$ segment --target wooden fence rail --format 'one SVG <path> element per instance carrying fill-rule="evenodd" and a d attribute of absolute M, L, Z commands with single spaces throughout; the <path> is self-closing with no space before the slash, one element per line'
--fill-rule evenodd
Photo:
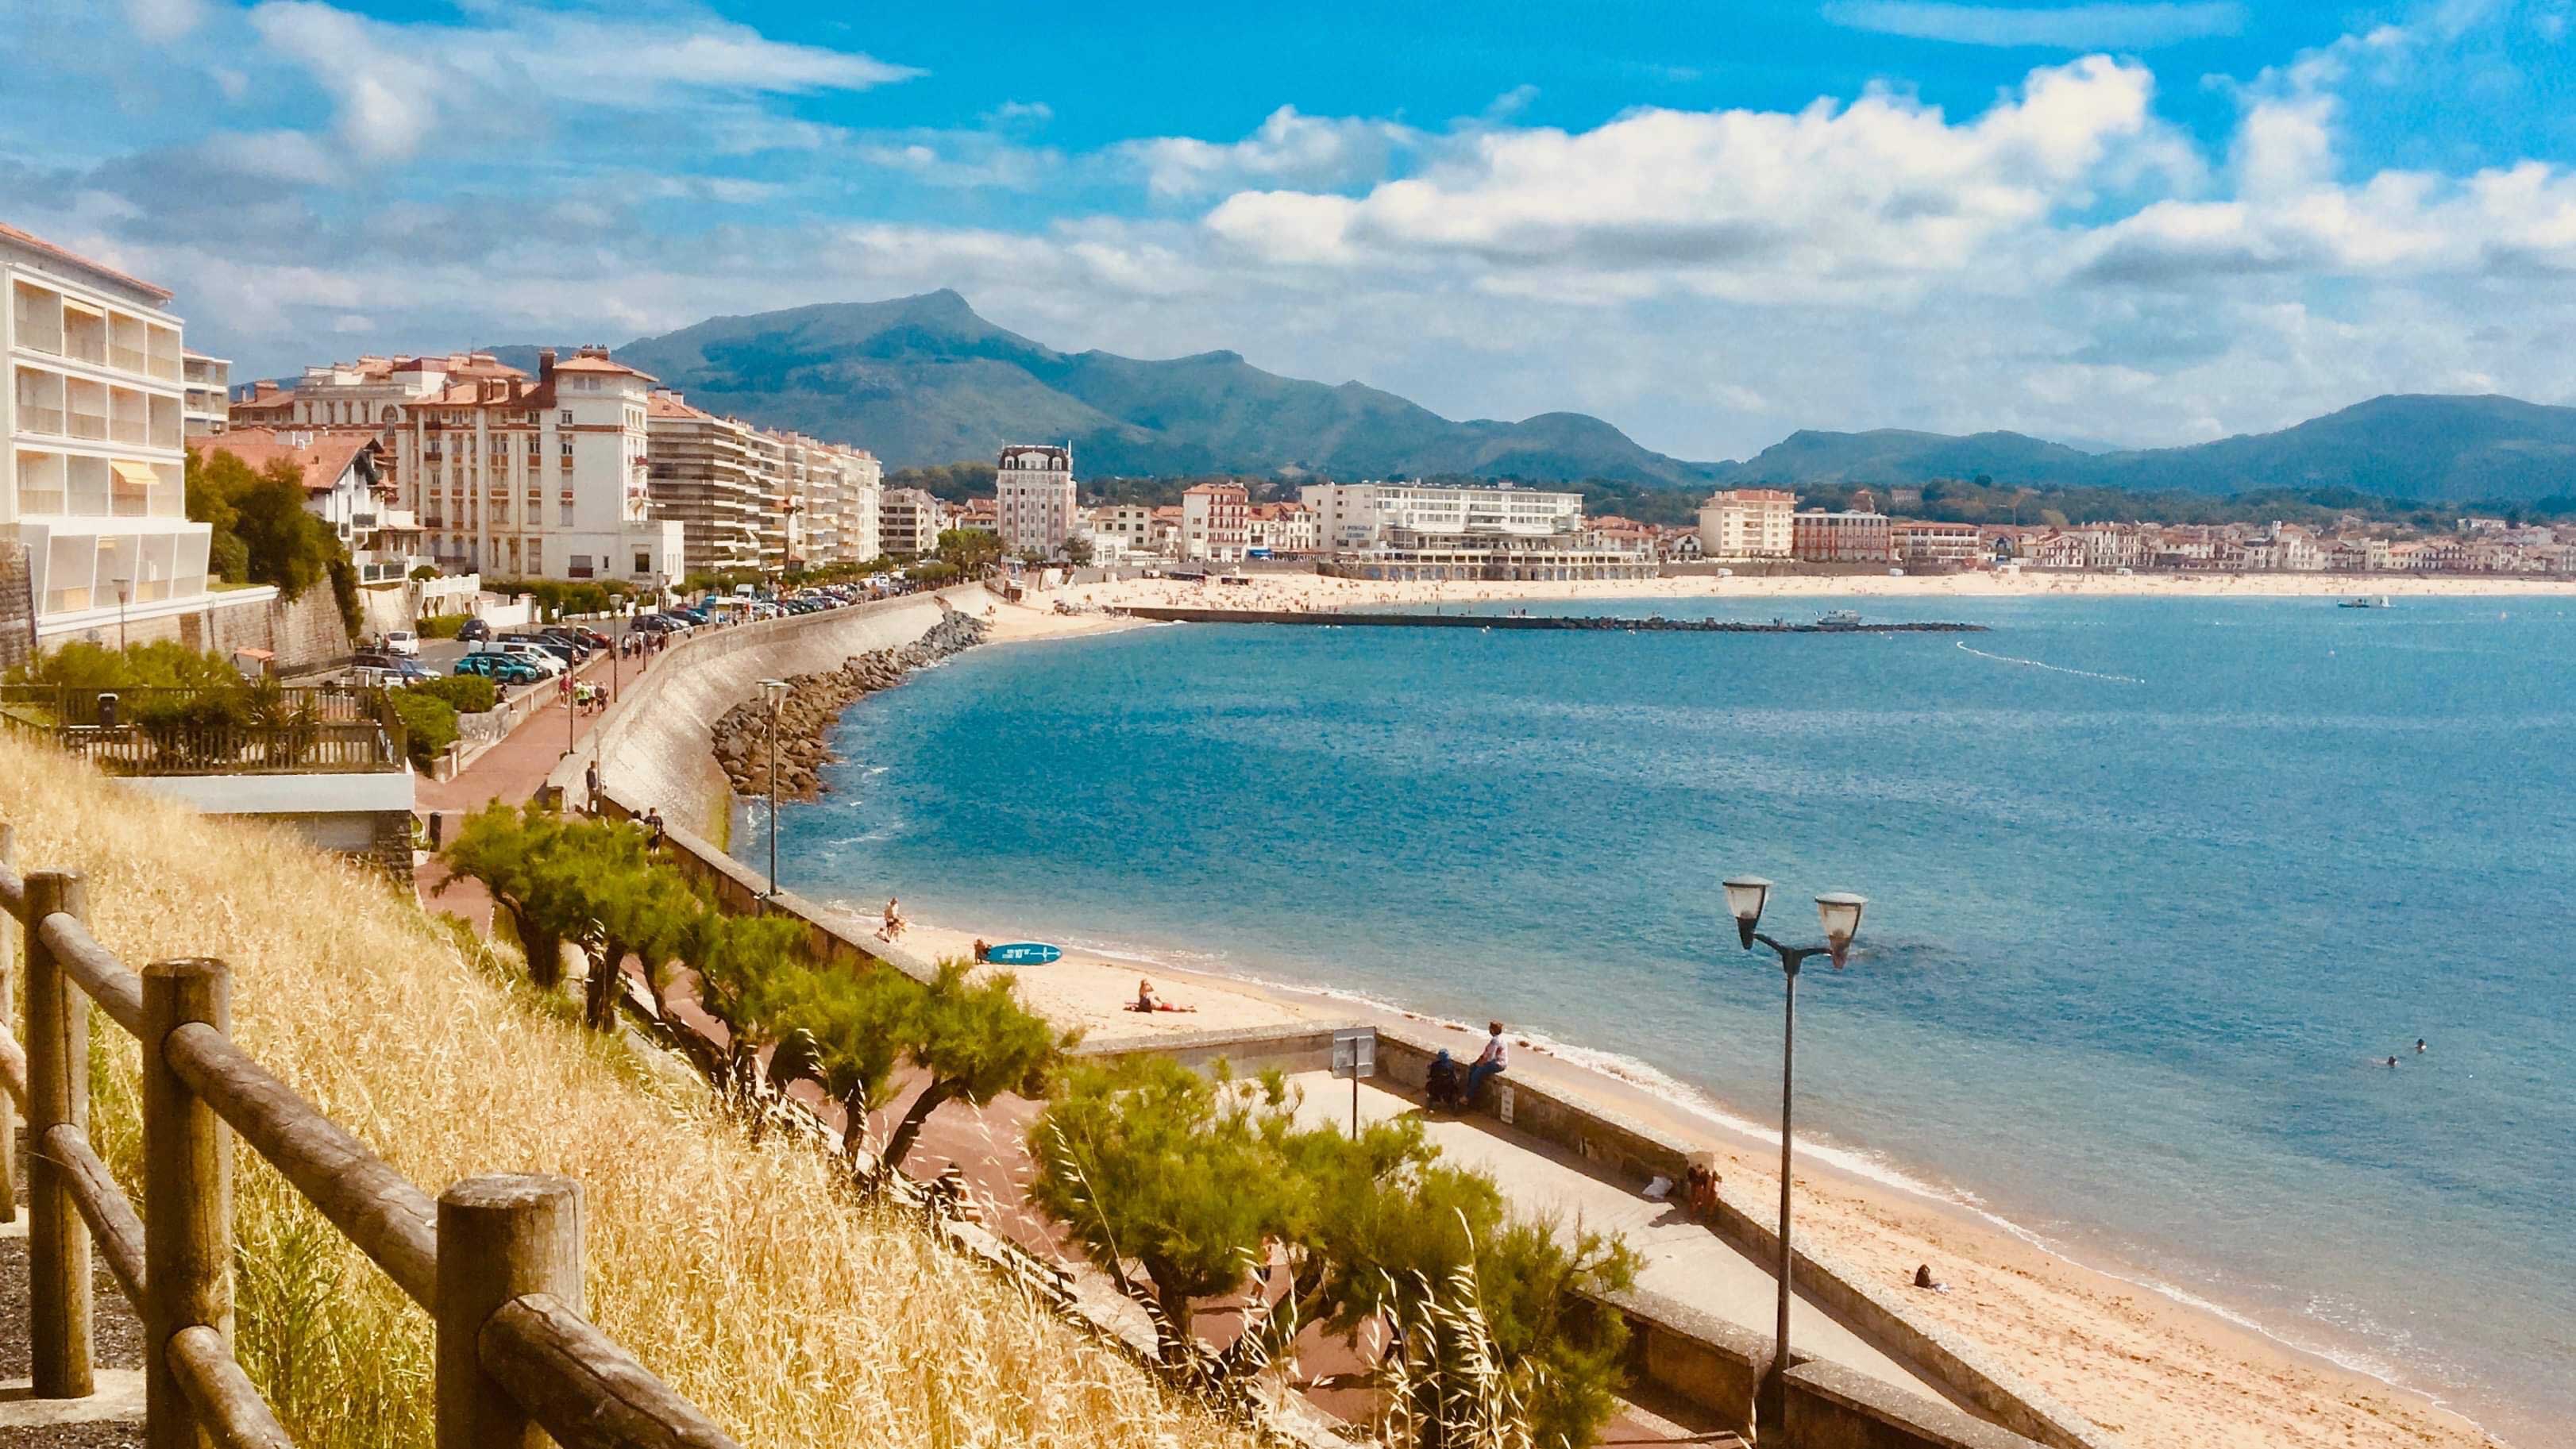
<path fill-rule="evenodd" d="M 24 935 L 26 1048 L 0 1029 L 0 1145 L 13 1101 L 28 1122 L 31 1380 L 35 1398 L 83 1398 L 94 1390 L 90 1288 L 93 1244 L 145 1325 L 146 1444 L 151 1449 L 291 1449 L 292 1441 L 234 1358 L 232 1145 L 236 1136 L 255 1150 L 434 1319 L 437 1449 L 560 1444 L 569 1449 L 734 1449 L 734 1440 L 582 1316 L 582 1190 L 570 1179 L 527 1175 L 468 1178 L 433 1200 L 244 1053 L 230 1035 L 229 972 L 221 960 L 182 957 L 131 971 L 89 935 L 86 882 L 67 872 L 15 872 L 9 827 L 0 823 L 0 906 L 24 931 L 0 930 L 0 1012 L 7 1008 L 11 936 Z M 89 1132 L 90 1005 L 142 1043 L 143 1206 L 140 1214 L 95 1152 Z"/>

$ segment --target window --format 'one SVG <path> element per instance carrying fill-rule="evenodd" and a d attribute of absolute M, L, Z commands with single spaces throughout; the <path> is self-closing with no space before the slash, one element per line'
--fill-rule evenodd
<path fill-rule="evenodd" d="M 572 410 L 566 409 L 559 412 L 559 424 L 569 426 L 574 422 Z"/>
<path fill-rule="evenodd" d="M 559 505 L 559 527 L 571 528 L 574 523 L 574 511 L 572 503 L 566 502 Z"/>
<path fill-rule="evenodd" d="M 637 575 L 642 575 L 650 572 L 650 557 L 648 553 L 639 551 L 634 556 L 634 566 L 632 572 Z"/>
<path fill-rule="evenodd" d="M 560 440 L 560 456 L 567 460 L 572 459 L 574 446 L 573 440 L 569 438 Z"/>

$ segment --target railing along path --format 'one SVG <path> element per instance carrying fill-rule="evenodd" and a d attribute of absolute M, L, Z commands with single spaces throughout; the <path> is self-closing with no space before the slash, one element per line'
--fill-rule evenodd
<path fill-rule="evenodd" d="M 232 1138 L 237 1133 L 434 1319 L 437 1449 L 559 1444 L 571 1449 L 732 1449 L 734 1440 L 583 1317 L 581 1187 L 569 1178 L 510 1174 L 461 1180 L 434 1200 L 245 1053 L 229 1034 L 229 972 L 222 961 L 183 957 L 130 971 L 89 934 L 86 883 L 77 873 L 15 871 L 10 827 L 0 824 L 0 907 L 24 929 L 26 1047 L 0 1030 L 0 1183 L 7 1182 L 10 1102 L 28 1119 L 31 1373 L 35 1398 L 82 1398 L 94 1391 L 90 1289 L 93 1245 L 145 1324 L 146 1444 L 152 1449 L 289 1449 L 293 1443 L 233 1357 Z M 139 1214 L 94 1150 L 89 1134 L 90 1004 L 142 1044 L 143 1202 Z M 9 932 L 0 925 L 0 1011 L 8 1005 Z"/>

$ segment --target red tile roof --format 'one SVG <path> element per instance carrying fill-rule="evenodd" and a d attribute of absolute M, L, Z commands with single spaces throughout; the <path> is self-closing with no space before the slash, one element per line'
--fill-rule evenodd
<path fill-rule="evenodd" d="M 282 459 L 294 462 L 301 472 L 308 492 L 329 491 L 359 455 L 378 441 L 374 428 L 353 426 L 338 428 L 233 428 L 199 444 L 206 453 L 229 452 L 256 471 Z"/>

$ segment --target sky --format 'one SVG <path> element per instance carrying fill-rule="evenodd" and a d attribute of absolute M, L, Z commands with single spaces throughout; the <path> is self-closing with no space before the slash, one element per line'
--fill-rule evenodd
<path fill-rule="evenodd" d="M 1385 387 L 1454 418 L 1588 411 L 1681 458 L 1743 457 L 1799 428 L 2013 429 L 2082 445 L 2167 445 L 2283 426 L 2385 392 L 2492 392 L 2576 404 L 2576 0 L 2452 0 L 2349 6 L 2186 0 L 2019 5 L 1880 0 L 1253 6 L 669 1 L 0 0 L 0 219 L 173 288 L 192 348 L 234 358 L 239 379 L 337 359 L 517 342 L 624 342 L 717 315 L 955 288 L 990 320 L 1052 346 L 1159 358 L 1229 348 L 1272 372 Z"/>

